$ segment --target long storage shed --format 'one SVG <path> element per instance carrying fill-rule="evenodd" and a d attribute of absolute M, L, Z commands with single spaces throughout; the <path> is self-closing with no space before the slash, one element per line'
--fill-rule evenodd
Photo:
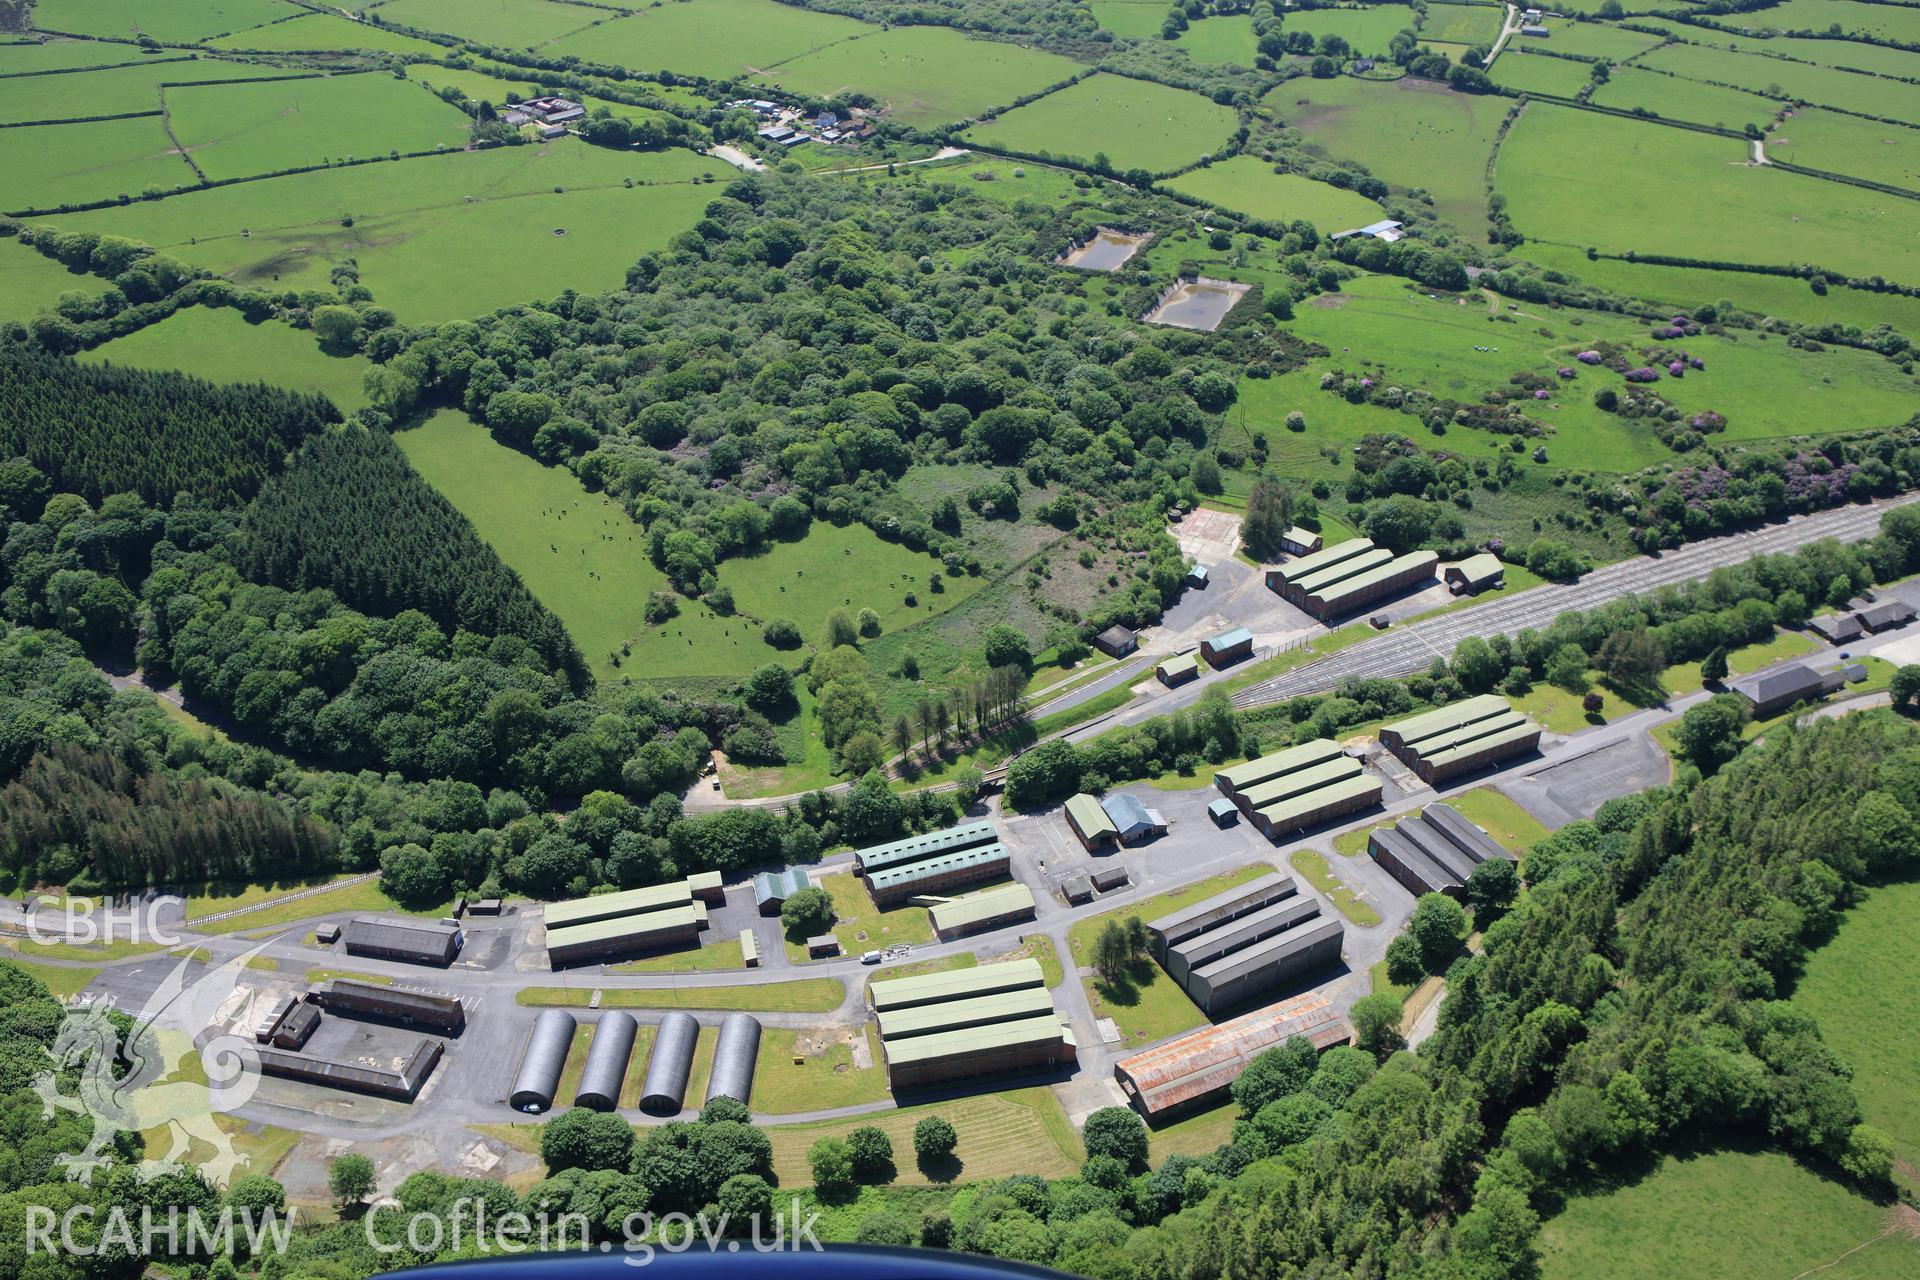
<path fill-rule="evenodd" d="M 974 996 L 1033 987 L 1045 989 L 1044 973 L 1038 961 L 1028 958 L 902 978 L 877 980 L 870 984 L 868 994 L 870 1006 L 879 1013 Z"/>
<path fill-rule="evenodd" d="M 1320 824 L 1333 818 L 1360 811 L 1378 803 L 1383 793 L 1382 781 L 1362 773 L 1252 812 L 1248 819 L 1268 839 L 1277 839 Z"/>
<path fill-rule="evenodd" d="M 1322 738 L 1219 771 L 1215 777 L 1216 788 L 1229 797 L 1263 783 L 1341 757 L 1342 749 L 1335 740 Z"/>
<path fill-rule="evenodd" d="M 947 828 L 856 851 L 855 861 L 858 874 L 869 875 L 878 870 L 925 859 L 939 854 L 999 842 L 999 836 L 992 822 L 981 821 Z"/>
<path fill-rule="evenodd" d="M 1005 845 L 997 843 L 952 850 L 919 861 L 895 865 L 871 872 L 868 877 L 869 890 L 876 905 L 887 906 L 918 894 L 936 893 L 965 884 L 979 883 L 1006 874 L 1010 866 L 1010 854 Z"/>

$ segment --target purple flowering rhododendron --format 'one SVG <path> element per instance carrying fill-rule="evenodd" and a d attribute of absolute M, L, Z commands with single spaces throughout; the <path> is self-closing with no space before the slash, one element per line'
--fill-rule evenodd
<path fill-rule="evenodd" d="M 1592 365 L 1596 365 L 1600 363 L 1602 358 L 1599 352 L 1590 350 L 1578 353 L 1577 360 L 1585 364 Z"/>
<path fill-rule="evenodd" d="M 1560 378 L 1565 379 L 1570 379 L 1576 376 L 1576 371 L 1573 367 L 1563 366 L 1558 368 L 1557 373 Z"/>
<path fill-rule="evenodd" d="M 1549 398 L 1549 393 L 1543 389 L 1534 391 L 1533 395 L 1536 400 L 1545 400 Z"/>
<path fill-rule="evenodd" d="M 1667 370 L 1670 376 L 1677 378 L 1683 377 L 1686 366 L 1682 361 L 1676 359 L 1667 365 Z"/>
<path fill-rule="evenodd" d="M 1658 376 L 1655 370 L 1649 367 L 1638 367 L 1627 371 L 1624 375 L 1625 379 L 1630 382 L 1645 383 L 1656 381 Z"/>

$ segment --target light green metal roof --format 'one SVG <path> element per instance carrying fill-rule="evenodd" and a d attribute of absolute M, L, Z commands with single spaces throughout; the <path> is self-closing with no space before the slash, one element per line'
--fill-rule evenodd
<path fill-rule="evenodd" d="M 1169 658 L 1158 664 L 1157 670 L 1165 675 L 1173 676 L 1198 669 L 1198 657 L 1194 652 Z"/>
<path fill-rule="evenodd" d="M 696 894 L 706 891 L 723 889 L 722 873 L 716 870 L 696 873 L 686 878 L 690 891 Z"/>
<path fill-rule="evenodd" d="M 1359 554 L 1307 575 L 1288 578 L 1289 585 L 1304 594 L 1312 595 L 1392 561 L 1395 557 L 1390 549 L 1375 546 Z"/>
<path fill-rule="evenodd" d="M 1280 567 L 1280 571 L 1287 582 L 1294 583 L 1304 576 L 1310 575 L 1371 549 L 1374 545 L 1371 539 L 1359 537 L 1326 547 L 1321 550 L 1298 558 Z"/>
<path fill-rule="evenodd" d="M 1361 772 L 1359 761 L 1341 755 L 1305 769 L 1295 771 L 1242 790 L 1238 793 L 1249 808 L 1259 809 L 1296 795 L 1317 789 Z"/>
<path fill-rule="evenodd" d="M 888 1062 L 893 1065 L 938 1059 L 959 1054 L 1027 1044 L 1071 1040 L 1058 1015 L 1054 1013 L 1020 1020 L 917 1036 L 883 1042 Z"/>
<path fill-rule="evenodd" d="M 692 925 L 699 926 L 707 921 L 707 912 L 704 904 L 696 902 L 668 909 L 595 921 L 558 929 L 548 927 L 547 946 L 551 949 L 630 936 L 642 936 Z"/>
<path fill-rule="evenodd" d="M 1485 694 L 1414 716 L 1385 726 L 1386 730 L 1398 734 L 1404 742 L 1411 744 L 1426 736 L 1466 723 L 1510 710 L 1510 706 L 1504 697 L 1494 694 Z"/>
<path fill-rule="evenodd" d="M 1421 752 L 1422 763 L 1437 767 L 1464 756 L 1523 739 L 1531 734 L 1538 735 L 1540 726 L 1517 714 L 1474 725 L 1442 744 Z"/>
<path fill-rule="evenodd" d="M 923 858 L 939 852 L 998 841 L 998 836 L 992 822 L 983 821 L 951 827 L 856 851 L 855 857 L 861 868 L 870 872 L 877 869 Z"/>
<path fill-rule="evenodd" d="M 868 879 L 871 889 L 878 890 L 912 883 L 964 868 L 1009 859 L 1009 852 L 1003 844 L 994 844 L 955 850 L 924 859 L 870 872 Z"/>
<path fill-rule="evenodd" d="M 1324 762 L 1341 754 L 1341 748 L 1334 740 L 1322 738 L 1219 771 L 1218 777 L 1226 780 L 1231 787 L 1240 790 Z"/>
<path fill-rule="evenodd" d="M 1295 820 L 1326 805 L 1361 796 L 1369 790 L 1380 791 L 1381 783 L 1363 774 L 1359 774 L 1263 808 L 1257 811 L 1262 820 L 1270 825 L 1279 826 Z"/>
<path fill-rule="evenodd" d="M 1043 988 L 1027 988 L 969 998 L 882 1012 L 876 1015 L 882 1039 L 888 1042 L 969 1027 L 1014 1021 L 1054 1014 L 1055 1008 L 1050 994 Z"/>
<path fill-rule="evenodd" d="M 875 981 L 870 985 L 869 996 L 872 1006 L 879 1011 L 938 1000 L 951 1000 L 1028 987 L 1045 987 L 1044 974 L 1038 961 L 1030 958 L 901 978 Z"/>
<path fill-rule="evenodd" d="M 1084 793 L 1079 793 L 1069 798 L 1065 806 L 1066 812 L 1073 820 L 1079 831 L 1088 839 L 1096 839 L 1103 834 L 1117 836 L 1119 831 L 1094 796 Z"/>
<path fill-rule="evenodd" d="M 746 929 L 741 931 L 739 938 L 744 962 L 751 962 L 758 959 L 758 947 L 756 937 L 751 929 Z"/>
<path fill-rule="evenodd" d="M 1032 891 L 1022 884 L 1014 884 L 948 902 L 931 908 L 931 917 L 936 930 L 942 931 L 977 923 L 1022 910 L 1030 911 L 1036 906 Z"/>
<path fill-rule="evenodd" d="M 1282 537 L 1284 541 L 1291 542 L 1302 545 L 1306 545 L 1320 539 L 1321 535 L 1318 531 L 1299 526 L 1292 526 L 1287 529 Z"/>
<path fill-rule="evenodd" d="M 545 910 L 544 921 L 550 930 L 596 921 L 669 909 L 687 904 L 692 898 L 692 889 L 688 881 L 683 879 L 653 886 L 571 900 L 549 905 Z"/>
<path fill-rule="evenodd" d="M 1482 552 L 1469 557 L 1455 565 L 1450 567 L 1450 571 L 1459 573 L 1471 585 L 1477 585 L 1502 575 L 1505 567 L 1497 556 L 1488 552 Z"/>
<path fill-rule="evenodd" d="M 1439 561 L 1436 553 L 1429 551 L 1418 551 L 1402 555 L 1352 578 L 1342 580 L 1323 589 L 1308 593 L 1321 599 L 1325 603 L 1333 603 L 1363 593 L 1400 574 L 1434 566 Z"/>

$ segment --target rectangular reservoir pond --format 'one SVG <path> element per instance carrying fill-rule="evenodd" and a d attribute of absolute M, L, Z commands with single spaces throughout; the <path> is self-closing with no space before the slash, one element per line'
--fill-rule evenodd
<path fill-rule="evenodd" d="M 1205 331 L 1215 330 L 1229 311 L 1252 288 L 1250 284 L 1200 277 L 1193 280 L 1179 281 L 1163 295 L 1158 305 L 1144 317 L 1145 322 Z"/>
<path fill-rule="evenodd" d="M 1152 237 L 1151 233 L 1135 235 L 1100 227 L 1093 238 L 1071 250 L 1059 259 L 1059 264 L 1084 270 L 1110 272 L 1117 270 L 1135 255 Z"/>

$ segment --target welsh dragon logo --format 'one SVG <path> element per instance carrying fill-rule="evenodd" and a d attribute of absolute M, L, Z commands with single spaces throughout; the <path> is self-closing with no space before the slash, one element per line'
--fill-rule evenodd
<path fill-rule="evenodd" d="M 152 1134 L 163 1129 L 168 1146 L 163 1157 L 142 1159 L 137 1172 L 143 1181 L 183 1168 L 181 1159 L 196 1140 L 214 1152 L 197 1166 L 213 1184 L 224 1187 L 247 1160 L 217 1121 L 216 1113 L 235 1111 L 252 1097 L 259 1084 L 259 1054 L 251 1035 L 231 1031 L 251 1003 L 253 985 L 242 981 L 249 960 L 267 946 L 265 942 L 189 983 L 186 977 L 192 960 L 183 958 L 154 992 L 124 1037 L 106 1005 L 76 997 L 67 1001 L 65 1016 L 48 1053 L 57 1065 L 32 1081 L 48 1119 L 61 1110 L 87 1115 L 93 1122 L 90 1140 L 82 1151 L 56 1157 L 70 1179 L 91 1185 L 95 1172 L 108 1165 L 116 1137 L 121 1133 Z M 78 1070 L 75 1093 L 60 1092 L 60 1076 Z"/>

